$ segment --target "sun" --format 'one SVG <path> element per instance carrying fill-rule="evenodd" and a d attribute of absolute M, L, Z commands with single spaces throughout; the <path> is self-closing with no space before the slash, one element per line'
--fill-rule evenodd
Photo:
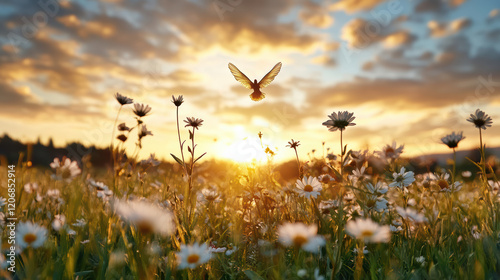
<path fill-rule="evenodd" d="M 265 153 L 265 149 L 266 145 L 262 145 L 259 138 L 247 137 L 243 139 L 238 140 L 227 146 L 222 147 L 221 158 L 228 159 L 237 162 L 244 163 L 257 162 L 261 162 L 266 161 L 267 157 Z"/>

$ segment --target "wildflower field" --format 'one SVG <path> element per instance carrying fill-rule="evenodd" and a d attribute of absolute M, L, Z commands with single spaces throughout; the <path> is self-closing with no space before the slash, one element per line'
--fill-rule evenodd
<path fill-rule="evenodd" d="M 329 279 L 500 280 L 500 0 L 13 0 L 0 2 L 0 280 L 122 280 L 135 279 L 212 280 L 325 280 Z"/>
<path fill-rule="evenodd" d="M 161 162 L 152 155 L 143 161 L 137 158 L 145 137 L 155 137 L 146 125 L 151 108 L 120 94 L 115 94 L 119 107 L 134 106 L 133 126 L 116 123 L 111 143 L 113 166 L 107 169 L 94 168 L 85 158 L 78 162 L 68 158 L 55 158 L 50 169 L 32 168 L 21 156 L 18 163 L 2 167 L 1 180 L 10 184 L 2 192 L 2 232 L 1 277 L 5 279 L 348 279 L 500 279 L 500 196 L 497 167 L 485 161 L 485 148 L 492 119 L 479 109 L 462 123 L 477 127 L 477 141 L 481 157 L 472 170 L 457 170 L 455 164 L 439 167 L 434 171 L 415 175 L 404 156 L 404 146 L 393 143 L 378 151 L 352 151 L 342 138 L 354 125 L 354 112 L 333 112 L 322 125 L 340 140 L 329 144 L 339 147 L 339 154 L 329 153 L 306 160 L 299 158 L 300 141 L 290 140 L 287 151 L 296 155 L 296 178 L 286 181 L 276 172 L 272 149 L 266 149 L 267 161 L 260 164 L 215 163 L 204 159 L 205 152 L 197 149 L 196 136 L 203 133 L 203 120 L 192 117 L 181 120 L 184 97 L 172 97 L 172 109 L 176 110 L 178 135 L 171 136 L 179 142 L 179 149 L 171 151 L 173 165 Z M 454 132 L 440 140 L 454 156 L 463 135 Z M 122 144 L 128 141 L 135 141 L 135 150 L 126 150 Z M 15 188 L 7 179 L 15 177 Z M 11 228 L 12 217 L 16 217 L 15 228 Z M 187 139 L 182 139 L 185 130 L 189 130 Z"/>

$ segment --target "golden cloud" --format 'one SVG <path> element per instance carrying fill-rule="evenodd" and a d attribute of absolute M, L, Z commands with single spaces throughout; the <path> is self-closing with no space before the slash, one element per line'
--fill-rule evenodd
<path fill-rule="evenodd" d="M 334 10 L 343 10 L 347 12 L 348 13 L 352 13 L 364 10 L 368 10 L 373 8 L 381 3 L 385 1 L 386 0 L 341 0 L 331 5 L 330 8 Z"/>

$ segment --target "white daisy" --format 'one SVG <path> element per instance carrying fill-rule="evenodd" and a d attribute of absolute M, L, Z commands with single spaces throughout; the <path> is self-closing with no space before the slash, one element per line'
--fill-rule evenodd
<path fill-rule="evenodd" d="M 313 253 L 318 253 L 320 247 L 325 245 L 325 241 L 323 237 L 317 235 L 317 226 L 315 225 L 308 226 L 302 223 L 286 223 L 278 227 L 278 238 L 279 242 L 286 246 L 295 246 L 301 248 L 306 251 Z"/>
<path fill-rule="evenodd" d="M 188 268 L 193 269 L 204 263 L 208 262 L 212 257 L 212 255 L 209 249 L 207 244 L 203 243 L 201 244 L 195 243 L 191 245 L 186 245 L 182 244 L 179 252 L 177 252 L 178 268 L 183 269 Z"/>
<path fill-rule="evenodd" d="M 367 209 L 372 210 L 374 210 L 378 212 L 381 212 L 387 209 L 387 206 L 388 202 L 385 198 L 377 196 L 378 195 L 368 195 L 366 201 L 365 205 Z"/>
<path fill-rule="evenodd" d="M 484 112 L 478 109 L 477 109 L 474 114 L 472 114 L 469 116 L 471 117 L 466 120 L 474 124 L 475 127 L 478 128 L 485 130 L 487 127 L 491 127 L 492 121 L 491 117 Z"/>
<path fill-rule="evenodd" d="M 113 191 L 109 190 L 104 190 L 106 191 L 97 191 L 97 197 L 102 199 L 105 202 L 110 200 L 113 195 Z"/>
<path fill-rule="evenodd" d="M 52 223 L 52 226 L 54 230 L 58 231 L 64 226 L 66 219 L 64 214 L 56 214 Z"/>
<path fill-rule="evenodd" d="M 355 184 L 359 181 L 363 181 L 363 179 L 367 177 L 364 173 L 366 168 L 364 167 L 366 166 L 362 166 L 361 169 L 355 169 L 351 172 L 353 173 L 352 175 L 348 175 L 348 178 L 353 182 L 351 183 Z"/>
<path fill-rule="evenodd" d="M 27 193 L 31 194 L 32 192 L 37 190 L 38 188 L 38 184 L 36 183 L 28 183 L 24 185 L 24 191 Z"/>
<path fill-rule="evenodd" d="M 151 110 L 151 107 L 147 106 L 149 105 L 135 103 L 133 112 L 140 118 L 145 116 L 149 114 Z"/>
<path fill-rule="evenodd" d="M 371 183 L 367 183 L 365 186 L 369 193 L 370 192 L 372 194 L 383 194 L 387 193 L 388 189 L 388 185 L 386 183 L 379 181 L 375 184 L 375 186 Z"/>
<path fill-rule="evenodd" d="M 499 192 L 500 188 L 500 182 L 496 182 L 492 180 L 488 180 L 488 184 L 493 192 Z"/>
<path fill-rule="evenodd" d="M 91 180 L 88 180 L 89 185 L 94 188 L 98 191 L 105 191 L 109 190 L 109 187 L 102 182 L 98 182 L 93 180 L 94 179 L 89 179 Z"/>
<path fill-rule="evenodd" d="M 210 246 L 209 249 L 210 252 L 213 253 L 223 253 L 227 251 L 227 247 L 220 247 Z"/>
<path fill-rule="evenodd" d="M 398 206 L 397 205 L 396 210 L 400 216 L 404 219 L 410 219 L 417 223 L 420 223 L 427 222 L 427 218 L 422 214 L 418 213 L 415 209 L 409 208 L 403 208 Z"/>
<path fill-rule="evenodd" d="M 206 188 L 201 190 L 202 198 L 208 202 L 210 202 L 214 201 L 218 202 L 219 195 L 217 191 L 213 189 L 206 189 Z"/>
<path fill-rule="evenodd" d="M 51 168 L 55 170 L 56 174 L 52 176 L 58 180 L 64 180 L 69 182 L 70 181 L 74 178 L 81 173 L 81 171 L 76 161 L 72 161 L 68 158 L 63 158 L 63 162 L 60 161 L 59 158 L 54 158 L 54 160 L 50 165 Z"/>
<path fill-rule="evenodd" d="M 49 189 L 46 194 L 50 197 L 56 199 L 60 197 L 60 190 L 56 189 Z"/>
<path fill-rule="evenodd" d="M 416 262 L 421 264 L 423 267 L 426 263 L 425 258 L 424 256 L 419 256 L 421 257 L 416 257 L 415 260 Z"/>
<path fill-rule="evenodd" d="M 404 229 L 400 226 L 398 226 L 390 225 L 390 231 L 393 232 L 399 232 L 403 230 Z"/>
<path fill-rule="evenodd" d="M 235 246 L 231 249 L 229 249 L 225 252 L 226 256 L 230 256 L 231 255 L 239 249 L 237 248 L 239 247 Z"/>
<path fill-rule="evenodd" d="M 473 237 L 473 238 L 477 240 L 481 238 L 481 234 L 478 230 L 478 226 L 477 225 L 473 225 L 471 230 L 471 234 Z"/>
<path fill-rule="evenodd" d="M 381 226 L 370 219 L 357 218 L 359 219 L 348 221 L 345 228 L 346 232 L 353 237 L 357 239 L 363 239 L 365 243 L 372 243 L 389 242 L 391 234 L 390 227 L 385 225 Z"/>
<path fill-rule="evenodd" d="M 367 246 L 364 246 L 363 249 L 363 254 L 365 254 L 365 255 L 371 252 L 365 248 L 367 248 Z M 358 250 L 359 249 L 355 248 L 353 249 L 353 253 L 357 254 L 358 252 Z"/>
<path fill-rule="evenodd" d="M 462 186 L 462 183 L 458 181 L 456 181 L 452 184 L 449 180 L 450 176 L 448 173 L 444 173 L 446 174 L 441 174 L 435 182 L 440 189 L 440 191 L 447 192 L 455 192 L 461 190 Z"/>
<path fill-rule="evenodd" d="M 457 147 L 459 142 L 465 138 L 463 135 L 463 132 L 458 132 L 460 133 L 455 134 L 455 132 L 451 132 L 453 133 L 445 136 L 446 137 L 441 138 L 442 143 L 446 145 L 450 148 L 455 148 Z"/>
<path fill-rule="evenodd" d="M 322 123 L 322 125 L 327 126 L 328 130 L 331 131 L 341 130 L 342 132 L 348 126 L 353 126 L 357 124 L 351 122 L 355 119 L 354 114 L 355 113 L 350 113 L 347 111 L 339 111 L 338 113 L 334 112 L 330 115 L 327 115 L 330 119 Z"/>
<path fill-rule="evenodd" d="M 412 171 L 405 172 L 405 168 L 403 167 L 402 166 L 399 173 L 394 172 L 393 175 L 393 182 L 389 184 L 389 187 L 396 187 L 403 188 L 408 186 L 415 181 L 414 174 Z"/>
<path fill-rule="evenodd" d="M 319 274 L 320 272 L 319 268 L 315 268 L 314 275 L 314 280 L 325 280 L 325 277 Z"/>
<path fill-rule="evenodd" d="M 140 233 L 145 234 L 157 233 L 164 236 L 172 234 L 175 228 L 173 217 L 170 211 L 163 209 L 158 206 L 145 201 L 124 201 L 116 200 L 115 203 L 114 208 L 117 214 L 124 220 L 135 226 L 138 229 Z"/>
<path fill-rule="evenodd" d="M 77 218 L 76 223 L 71 224 L 76 227 L 83 227 L 87 224 L 86 223 L 85 219 L 81 218 L 83 219 L 78 219 Z"/>
<path fill-rule="evenodd" d="M 324 200 L 319 203 L 318 207 L 322 212 L 322 213 L 326 214 L 330 213 L 330 209 L 337 209 L 339 206 L 339 201 L 335 200 Z"/>
<path fill-rule="evenodd" d="M 354 176 L 358 178 L 362 178 L 364 175 L 364 171 L 365 173 L 366 167 L 364 166 L 362 166 L 361 169 L 355 169 L 352 171 L 353 175 L 351 176 Z"/>
<path fill-rule="evenodd" d="M 17 225 L 16 234 L 16 242 L 22 250 L 23 249 L 28 247 L 37 248 L 43 245 L 47 237 L 47 230 L 45 227 L 34 224 L 30 222 L 21 222 Z"/>
<path fill-rule="evenodd" d="M 300 196 L 307 198 L 313 197 L 316 198 L 320 193 L 322 189 L 322 186 L 320 182 L 314 177 L 309 177 L 303 176 L 305 177 L 301 180 L 297 180 L 296 185 L 297 189 L 298 188 L 297 192 L 298 192 Z"/>
<path fill-rule="evenodd" d="M 472 176 L 472 172 L 467 170 L 462 172 L 462 177 L 466 178 L 470 178 Z"/>
<path fill-rule="evenodd" d="M 133 99 L 132 99 L 120 94 L 121 93 L 116 93 L 115 96 L 116 100 L 123 106 L 124 105 L 131 104 L 133 103 Z"/>
<path fill-rule="evenodd" d="M 379 155 L 379 157 L 386 160 L 391 159 L 396 159 L 402 154 L 404 147 L 404 145 L 400 145 L 399 148 L 394 140 L 392 144 L 393 145 L 387 145 L 383 147 L 381 151 L 376 151 L 375 153 Z"/>

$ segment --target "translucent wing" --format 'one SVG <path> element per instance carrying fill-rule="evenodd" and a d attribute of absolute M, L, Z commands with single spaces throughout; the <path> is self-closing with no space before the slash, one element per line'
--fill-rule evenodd
<path fill-rule="evenodd" d="M 260 88 L 264 88 L 270 84 L 274 79 L 279 72 L 283 63 L 279 62 L 273 68 L 273 69 L 264 76 L 259 83 Z"/>
<path fill-rule="evenodd" d="M 252 89 L 252 83 L 250 79 L 244 74 L 234 65 L 231 63 L 229 63 L 228 66 L 235 79 L 240 82 L 244 86 L 249 89 Z"/>

